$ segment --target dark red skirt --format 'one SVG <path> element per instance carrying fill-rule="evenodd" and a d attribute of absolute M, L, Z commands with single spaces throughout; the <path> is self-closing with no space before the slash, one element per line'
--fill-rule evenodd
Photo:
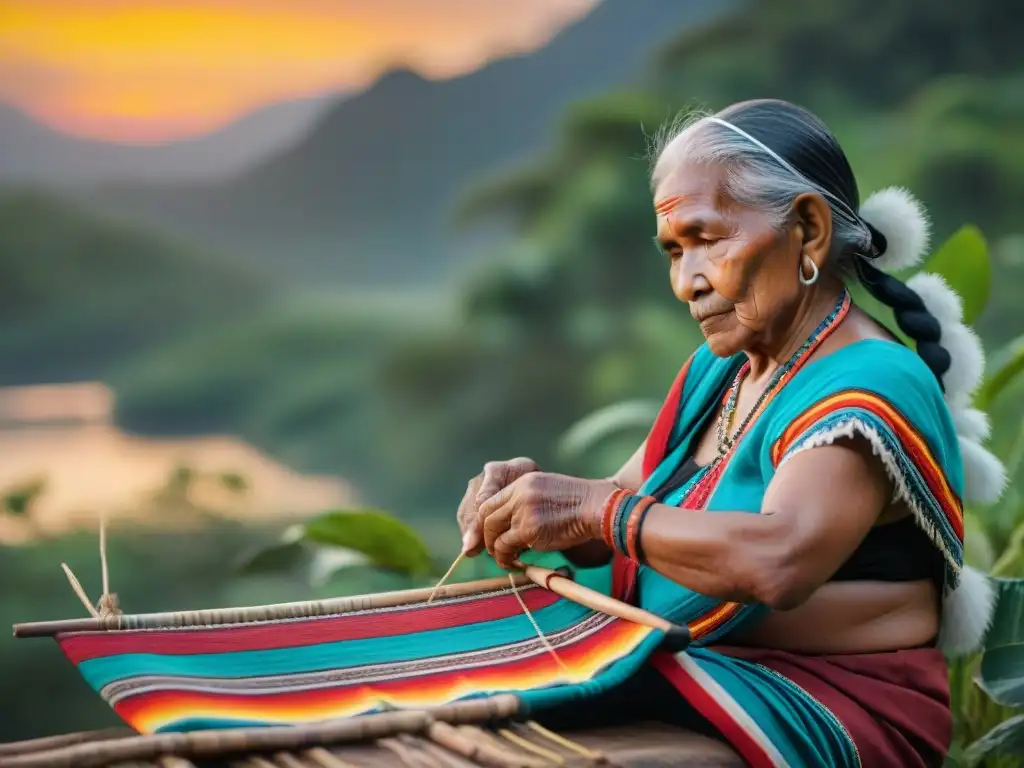
<path fill-rule="evenodd" d="M 834 714 L 852 736 L 864 767 L 922 768 L 943 765 L 952 737 L 948 665 L 943 653 L 934 647 L 882 653 L 809 656 L 773 650 L 729 647 L 715 647 L 716 651 L 762 664 L 797 684 Z"/>

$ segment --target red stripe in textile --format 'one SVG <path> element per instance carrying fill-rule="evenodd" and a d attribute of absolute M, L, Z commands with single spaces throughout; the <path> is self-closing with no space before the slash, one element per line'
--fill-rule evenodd
<path fill-rule="evenodd" d="M 284 632 L 282 622 L 234 625 L 199 629 L 104 631 L 66 634 L 58 637 L 62 650 L 75 665 L 88 659 L 136 652 L 172 655 L 182 655 L 260 650 L 306 646 L 339 641 L 401 635 L 478 623 L 521 615 L 523 610 L 513 594 L 501 594 L 453 604 L 438 603 L 429 607 L 409 608 L 381 614 L 344 615 L 289 621 Z M 532 612 L 554 604 L 560 599 L 558 594 L 539 588 L 521 590 L 521 595 Z"/>
<path fill-rule="evenodd" d="M 647 438 L 642 465 L 642 471 L 645 481 L 655 469 L 665 456 L 672 431 L 676 423 L 686 377 L 692 360 L 692 355 L 682 367 L 675 380 L 661 408 L 653 426 Z"/>
<path fill-rule="evenodd" d="M 634 604 L 635 591 L 639 565 L 640 564 L 614 551 L 612 566 L 612 596 L 621 601 Z"/>
<path fill-rule="evenodd" d="M 144 731 L 149 718 L 171 721 L 185 717 L 204 716 L 208 712 L 237 719 L 291 717 L 315 720 L 318 712 L 327 713 L 353 708 L 363 711 L 388 698 L 398 701 L 411 697 L 437 704 L 475 691 L 526 690 L 533 685 L 547 685 L 564 672 L 550 653 L 545 652 L 482 666 L 417 675 L 369 683 L 357 680 L 335 686 L 293 692 L 246 694 L 191 691 L 149 691 L 126 697 L 113 705 L 117 714 L 137 728 Z M 595 653 L 600 661 L 611 662 L 617 654 L 608 651 L 632 652 L 637 642 L 647 635 L 637 634 L 637 625 L 616 619 L 596 631 L 558 649 L 558 657 L 572 669 L 592 662 Z"/>
<path fill-rule="evenodd" d="M 744 759 L 752 768 L 777 768 L 771 758 L 757 742 L 698 681 L 692 678 L 670 652 L 658 651 L 651 655 L 651 663 L 683 696 L 686 700 L 724 736 L 729 743 Z"/>

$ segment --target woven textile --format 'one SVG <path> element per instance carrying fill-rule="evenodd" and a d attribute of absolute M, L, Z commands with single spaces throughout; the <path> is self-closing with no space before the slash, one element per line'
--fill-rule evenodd
<path fill-rule="evenodd" d="M 423 708 L 503 692 L 518 693 L 525 708 L 550 705 L 605 688 L 631 674 L 661 640 L 661 632 L 585 608 L 539 586 L 520 587 L 520 594 L 558 657 L 545 648 L 510 589 L 418 604 L 324 616 L 216 626 L 60 633 L 56 641 L 90 684 L 128 724 L 143 732 L 300 723 L 371 713 L 392 707 Z"/>

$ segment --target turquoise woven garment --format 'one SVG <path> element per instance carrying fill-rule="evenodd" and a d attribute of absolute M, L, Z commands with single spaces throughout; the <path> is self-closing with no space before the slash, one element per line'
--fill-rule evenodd
<path fill-rule="evenodd" d="M 679 514 L 702 514 L 720 511 L 760 513 L 765 491 L 779 467 L 797 453 L 855 435 L 868 440 L 885 465 L 899 497 L 906 501 L 916 520 L 946 559 L 948 588 L 956 584 L 963 563 L 962 464 L 955 428 L 936 378 L 912 349 L 884 340 L 862 340 L 806 363 L 780 388 L 735 447 L 701 512 L 684 508 Z M 726 641 L 731 632 L 751 626 L 768 612 L 766 606 L 731 604 L 696 593 L 643 565 L 635 569 L 635 602 L 647 610 L 692 629 L 693 647 L 675 659 L 690 681 L 720 693 L 761 746 L 763 765 L 859 765 L 854 742 L 833 713 L 792 683 L 754 665 L 710 650 L 707 646 Z M 746 357 L 716 358 L 704 344 L 689 360 L 678 394 L 678 409 L 661 417 L 673 419 L 665 451 L 639 491 L 644 494 L 655 494 L 691 455 Z M 701 472 L 684 487 L 665 496 L 664 504 L 687 507 L 687 496 L 705 479 Z"/>

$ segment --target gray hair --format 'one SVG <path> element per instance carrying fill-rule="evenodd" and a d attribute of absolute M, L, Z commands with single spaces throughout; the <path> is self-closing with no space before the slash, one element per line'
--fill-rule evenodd
<path fill-rule="evenodd" d="M 763 212 L 780 228 L 791 219 L 794 199 L 805 193 L 817 193 L 824 198 L 832 213 L 832 258 L 836 267 L 845 274 L 853 267 L 855 255 L 872 253 L 872 233 L 865 222 L 855 211 L 858 200 L 847 201 L 809 178 L 760 141 L 732 123 L 707 113 L 699 112 L 684 115 L 659 131 L 652 143 L 651 187 L 655 189 L 685 162 L 721 165 L 726 171 L 724 192 L 737 203 Z M 808 125 L 793 125 L 792 129 L 808 133 L 818 133 L 824 128 L 811 116 L 798 114 L 787 118 L 806 121 Z"/>

